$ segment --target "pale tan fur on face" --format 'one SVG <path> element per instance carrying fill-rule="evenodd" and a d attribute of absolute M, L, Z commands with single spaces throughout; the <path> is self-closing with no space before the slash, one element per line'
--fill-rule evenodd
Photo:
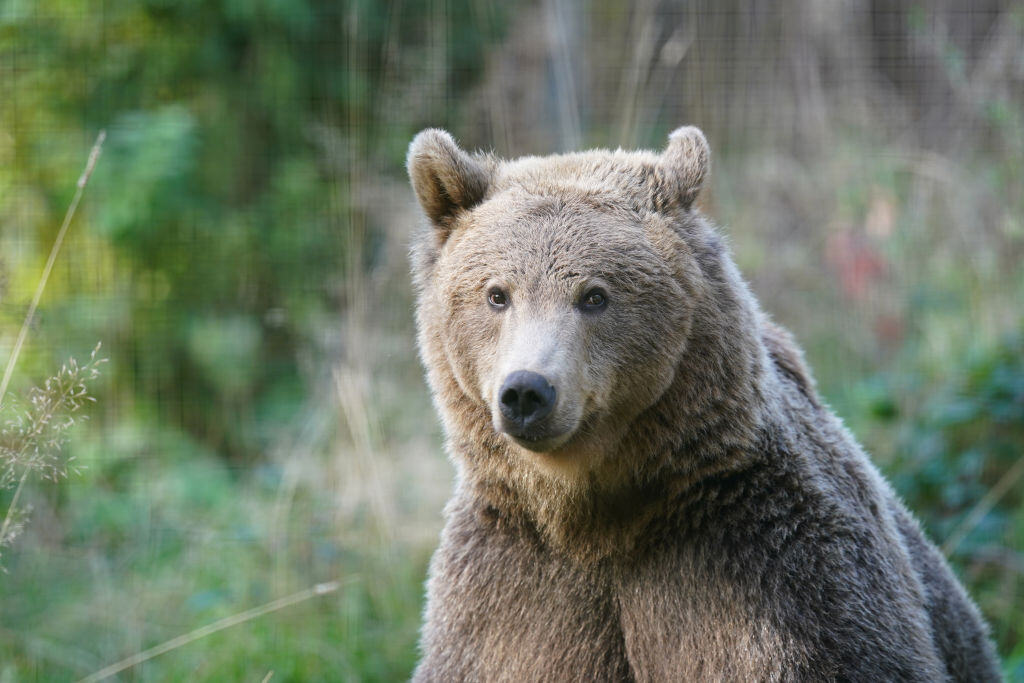
<path fill-rule="evenodd" d="M 495 351 L 496 365 L 482 378 L 483 392 L 492 413 L 492 420 L 496 432 L 503 432 L 499 405 L 501 389 L 506 377 L 517 371 L 534 372 L 547 379 L 556 390 L 556 402 L 552 413 L 547 419 L 547 435 L 543 442 L 535 444 L 530 450 L 551 451 L 566 443 L 575 433 L 584 414 L 585 406 L 591 411 L 600 404 L 595 401 L 597 385 L 588 379 L 584 360 L 589 336 L 585 324 L 572 314 L 572 303 L 550 302 L 542 293 L 531 296 L 527 289 L 515 289 L 505 284 L 504 289 L 517 292 L 507 310 L 499 313 L 501 329 Z"/>
<path fill-rule="evenodd" d="M 466 213 L 438 254 L 435 279 L 440 284 L 437 303 L 446 309 L 446 329 L 440 333 L 447 360 L 465 393 L 488 408 L 495 433 L 503 434 L 498 403 L 500 387 L 509 374 L 522 369 L 542 374 L 557 390 L 557 403 L 548 423 L 549 440 L 530 446 L 530 455 L 505 434 L 506 442 L 529 462 L 562 474 L 585 471 L 612 443 L 613 429 L 653 402 L 672 379 L 674 360 L 684 342 L 686 295 L 676 281 L 681 265 L 665 258 L 661 241 L 671 238 L 651 217 L 614 208 L 606 197 L 563 189 L 556 195 L 540 195 L 511 188 Z M 580 298 L 596 286 L 608 297 L 606 309 L 594 312 L 581 311 Z M 503 310 L 494 310 L 487 302 L 488 291 L 499 286 L 510 299 Z M 665 300 L 660 310 L 640 305 L 649 296 Z M 649 332 L 623 336 L 620 331 L 626 327 Z M 637 314 L 648 310 L 650 319 L 638 324 Z"/>

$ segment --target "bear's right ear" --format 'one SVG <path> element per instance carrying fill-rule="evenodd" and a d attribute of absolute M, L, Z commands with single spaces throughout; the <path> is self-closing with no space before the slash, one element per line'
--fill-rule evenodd
<path fill-rule="evenodd" d="M 482 165 L 457 146 L 450 134 L 441 129 L 426 129 L 418 134 L 411 142 L 407 157 L 407 169 L 415 194 L 427 217 L 447 236 L 454 218 L 458 212 L 470 209 L 483 200 L 488 184 L 488 172 Z"/>
<path fill-rule="evenodd" d="M 699 128 L 692 126 L 685 126 L 677 129 L 669 135 L 669 143 L 658 164 L 658 175 L 660 182 L 661 199 L 671 204 L 677 204 L 684 208 L 689 208 L 698 195 L 705 179 L 710 165 L 710 148 L 704 135 Z"/>

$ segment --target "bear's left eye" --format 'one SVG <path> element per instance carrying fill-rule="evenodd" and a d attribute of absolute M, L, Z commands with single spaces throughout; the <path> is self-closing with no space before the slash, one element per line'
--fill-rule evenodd
<path fill-rule="evenodd" d="M 607 302 L 606 294 L 599 288 L 594 288 L 586 292 L 580 300 L 580 305 L 584 310 L 595 311 L 604 308 Z"/>
<path fill-rule="evenodd" d="M 498 309 L 504 308 L 508 303 L 508 295 L 500 289 L 495 287 L 490 290 L 488 294 L 488 301 L 493 308 Z"/>

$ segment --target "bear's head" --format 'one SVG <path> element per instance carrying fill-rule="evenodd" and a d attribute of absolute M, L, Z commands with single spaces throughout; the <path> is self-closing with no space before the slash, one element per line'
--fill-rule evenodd
<path fill-rule="evenodd" d="M 731 303 L 709 290 L 730 277 L 720 240 L 693 207 L 709 166 L 709 150 L 704 135 L 694 127 L 676 129 L 663 153 L 595 151 L 506 161 L 461 150 L 447 132 L 430 128 L 417 135 L 409 149 L 407 167 L 416 195 L 428 221 L 413 243 L 413 269 L 419 297 L 417 310 L 420 349 L 453 450 L 469 459 L 482 458 L 473 448 L 525 461 L 539 470 L 563 475 L 591 471 L 630 435 L 630 426 L 669 389 L 688 347 L 725 328 L 715 317 Z M 722 363 L 713 351 L 695 362 L 712 368 Z"/>

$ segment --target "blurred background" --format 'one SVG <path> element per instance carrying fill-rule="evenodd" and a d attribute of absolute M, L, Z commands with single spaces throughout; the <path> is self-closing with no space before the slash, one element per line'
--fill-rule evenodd
<path fill-rule="evenodd" d="M 804 346 L 825 398 L 846 421 L 946 553 L 990 622 L 1009 679 L 1024 680 L 1024 78 L 1024 6 L 1008 1 L 815 0 L 662 2 L 437 0 L 427 2 L 310 0 L 0 0 L 0 364 L 8 361 L 91 146 L 101 128 L 107 140 L 59 254 L 3 400 L 0 454 L 0 681 L 76 679 L 218 620 L 332 580 L 341 587 L 186 643 L 119 674 L 125 680 L 393 680 L 406 679 L 414 664 L 425 574 L 453 477 L 414 348 L 406 240 L 418 217 L 403 169 L 406 144 L 423 126 L 445 126 L 466 147 L 507 155 L 540 154 L 597 146 L 661 148 L 670 129 L 689 122 L 705 129 L 714 151 L 714 170 L 701 204 L 729 237 L 736 259 L 764 305 Z M 98 341 L 107 360 L 86 388 L 95 401 L 74 412 L 74 370 L 59 371 L 72 356 L 85 366 Z"/>

